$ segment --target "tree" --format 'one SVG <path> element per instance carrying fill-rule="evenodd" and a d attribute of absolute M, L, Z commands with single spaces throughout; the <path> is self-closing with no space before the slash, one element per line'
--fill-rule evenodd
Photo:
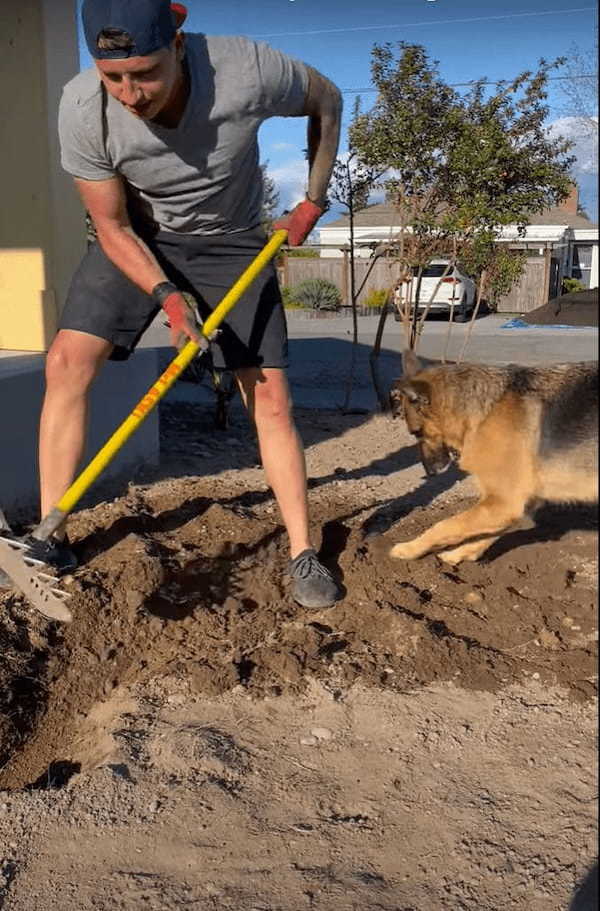
<path fill-rule="evenodd" d="M 583 131 L 597 140 L 598 136 L 598 43 L 593 48 L 583 49 L 573 44 L 565 61 L 564 68 L 564 78 L 561 82 L 561 89 L 565 98 L 564 115 L 577 118 Z"/>
<path fill-rule="evenodd" d="M 516 224 L 522 233 L 533 214 L 558 203 L 569 194 L 570 143 L 561 137 L 551 137 L 546 130 L 548 77 L 563 61 L 540 61 L 535 72 L 525 72 L 490 93 L 482 77 L 463 96 L 444 82 L 422 46 L 401 42 L 395 51 L 391 44 L 375 45 L 372 54 L 372 79 L 379 93 L 372 110 L 357 114 L 350 128 L 351 142 L 362 165 L 383 172 L 387 191 L 398 212 L 400 229 L 396 241 L 396 256 L 401 266 L 406 312 L 412 311 L 410 346 L 418 344 L 417 315 L 422 272 L 432 258 L 443 255 L 455 259 L 479 237 L 481 253 L 485 248 L 491 261 L 495 241 L 503 225 Z M 484 257 L 480 256 L 481 276 L 485 273 Z"/>
<path fill-rule="evenodd" d="M 357 291 L 356 274 L 355 233 L 355 219 L 357 212 L 367 207 L 370 193 L 380 174 L 374 169 L 364 165 L 358 158 L 357 153 L 350 138 L 346 157 L 336 159 L 328 192 L 329 197 L 345 209 L 349 219 L 349 236 L 350 295 L 353 323 L 353 335 L 350 367 L 346 385 L 346 390 L 342 410 L 347 412 L 350 403 L 356 359 L 356 351 L 358 343 L 358 319 L 357 308 L 358 298 L 369 275 L 368 271 L 360 288 Z M 353 118 L 358 118 L 360 111 L 360 98 L 356 97 L 353 109 Z"/>
<path fill-rule="evenodd" d="M 263 191 L 261 210 L 261 223 L 267 234 L 271 233 L 273 222 L 276 216 L 276 211 L 279 205 L 280 200 L 280 196 L 274 181 L 270 176 L 268 172 L 268 162 L 261 163 L 260 168 L 262 173 Z"/>
<path fill-rule="evenodd" d="M 479 229 L 494 229 L 512 222 L 524 228 L 532 214 L 558 203 L 569 194 L 570 143 L 561 137 L 549 137 L 545 123 L 547 115 L 547 84 L 550 72 L 563 63 L 562 59 L 549 63 L 541 59 L 537 72 L 524 72 L 487 97 L 486 79 L 482 78 L 463 97 L 443 82 L 437 71 L 437 62 L 429 62 L 423 47 L 401 43 L 397 61 L 390 45 L 374 46 L 372 74 L 380 94 L 372 111 L 358 116 L 351 126 L 351 139 L 363 164 L 391 172 L 386 182 L 400 211 L 416 233 L 448 237 L 457 231 L 470 234 Z"/>

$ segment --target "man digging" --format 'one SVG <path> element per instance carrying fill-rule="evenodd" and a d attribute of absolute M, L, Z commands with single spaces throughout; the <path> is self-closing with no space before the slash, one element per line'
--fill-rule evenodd
<path fill-rule="evenodd" d="M 45 516 L 71 484 L 83 453 L 88 390 L 107 359 L 125 360 L 162 306 L 168 317 L 173 345 L 200 338 L 196 315 L 181 292 L 194 295 L 201 318 L 205 318 L 266 243 L 260 224 L 262 182 L 256 134 L 261 123 L 271 116 L 308 116 L 309 179 L 307 197 L 275 225 L 288 230 L 288 244 L 301 246 L 322 213 L 339 140 L 341 101 L 338 89 L 316 70 L 265 45 L 240 37 L 214 37 L 180 32 L 186 9 L 167 0 L 84 0 L 82 11 L 85 39 L 96 66 L 75 76 L 64 89 L 58 116 L 63 168 L 73 176 L 83 203 L 95 225 L 98 241 L 90 246 L 73 278 L 56 337 L 47 355 L 45 396 L 40 425 L 41 510 Z M 309 537 L 305 457 L 293 419 L 287 379 L 287 330 L 275 270 L 272 264 L 264 270 L 226 320 L 213 349 L 216 367 L 234 370 L 244 403 L 256 425 L 262 461 L 289 536 L 293 598 L 307 608 L 331 606 L 341 595 L 335 579 L 319 561 Z M 66 536 L 54 536 L 48 541 L 28 540 L 34 556 L 67 573 L 77 564 Z"/>

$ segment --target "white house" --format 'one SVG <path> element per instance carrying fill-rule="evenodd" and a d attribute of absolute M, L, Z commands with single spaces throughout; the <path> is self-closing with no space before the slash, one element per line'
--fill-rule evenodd
<path fill-rule="evenodd" d="M 531 256 L 546 255 L 552 264 L 552 278 L 549 287 L 558 290 L 563 277 L 576 277 L 588 288 L 598 287 L 599 262 L 598 257 L 598 227 L 585 216 L 578 214 L 578 190 L 574 187 L 571 195 L 560 205 L 533 216 L 524 236 L 519 236 L 516 226 L 507 226 L 498 239 L 512 246 L 527 249 Z M 357 256 L 369 256 L 374 245 L 392 240 L 399 231 L 398 214 L 392 204 L 382 203 L 369 206 L 355 215 L 355 242 Z M 345 216 L 322 226 L 319 231 L 320 255 L 325 258 L 340 258 L 349 243 L 349 218 Z"/>

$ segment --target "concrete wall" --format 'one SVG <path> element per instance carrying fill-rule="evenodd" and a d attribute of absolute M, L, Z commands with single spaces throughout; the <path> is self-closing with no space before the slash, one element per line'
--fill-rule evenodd
<path fill-rule="evenodd" d="M 0 125 L 2 150 L 0 228 L 0 348 L 5 350 L 46 351 L 56 331 L 57 316 L 63 304 L 70 277 L 85 249 L 84 213 L 71 179 L 60 167 L 57 128 L 57 111 L 62 87 L 79 69 L 75 0 L 21 0 L 0 5 L 0 90 L 2 99 Z"/>
<path fill-rule="evenodd" d="M 18 516 L 36 513 L 39 494 L 39 479 L 37 463 L 38 428 L 44 385 L 44 355 L 18 355 L 0 357 L 0 393 L 2 405 L 2 444 L 0 460 L 0 507 L 11 521 Z M 137 351 L 128 362 L 109 362 L 94 385 L 91 400 L 88 446 L 83 464 L 87 464 L 159 376 L 158 354 L 154 348 Z M 157 465 L 159 460 L 159 439 L 158 414 L 156 408 L 140 426 L 98 481 L 123 475 L 125 480 L 145 465 Z"/>

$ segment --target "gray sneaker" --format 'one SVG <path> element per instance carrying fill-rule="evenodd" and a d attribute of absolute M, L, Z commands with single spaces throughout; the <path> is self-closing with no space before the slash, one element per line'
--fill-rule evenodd
<path fill-rule="evenodd" d="M 292 594 L 295 601 L 304 607 L 315 609 L 329 607 L 342 597 L 341 589 L 330 572 L 319 560 L 316 552 L 312 547 L 301 552 L 289 565 L 289 575 L 293 581 Z"/>

